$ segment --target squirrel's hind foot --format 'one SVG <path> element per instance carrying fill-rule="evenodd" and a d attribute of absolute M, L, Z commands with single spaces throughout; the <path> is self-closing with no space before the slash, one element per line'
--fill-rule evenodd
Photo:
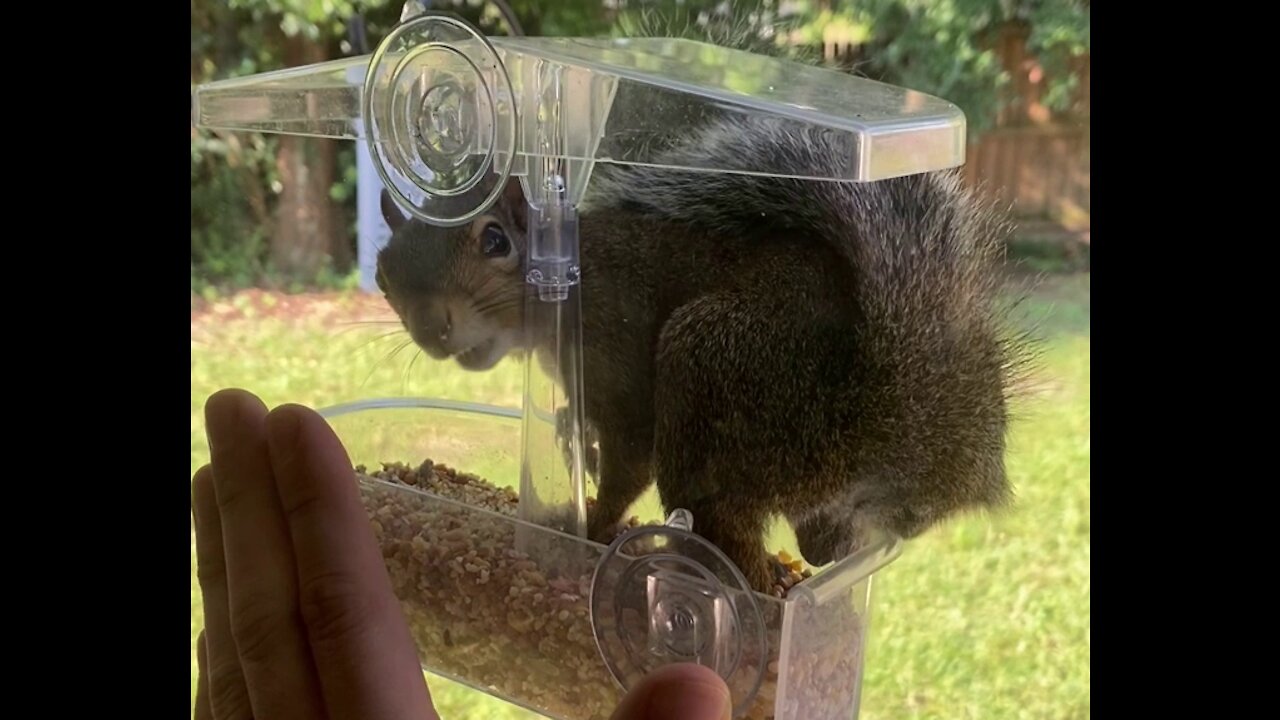
<path fill-rule="evenodd" d="M 806 562 L 817 567 L 842 559 L 852 553 L 858 547 L 857 534 L 850 522 L 825 514 L 819 514 L 799 522 L 793 522 L 800 553 Z"/>

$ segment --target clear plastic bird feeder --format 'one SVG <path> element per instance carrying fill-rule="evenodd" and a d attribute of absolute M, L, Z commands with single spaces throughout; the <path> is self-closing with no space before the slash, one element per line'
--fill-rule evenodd
<path fill-rule="evenodd" d="M 483 441 L 520 468 L 517 518 L 372 480 L 366 489 L 422 521 L 466 528 L 482 526 L 510 563 L 538 562 L 530 576 L 552 619 L 540 625 L 510 608 L 523 589 L 512 584 L 486 590 L 497 600 L 466 598 L 461 609 L 422 596 L 440 592 L 456 598 L 492 582 L 488 559 L 473 588 L 442 570 L 451 559 L 406 539 L 405 553 L 422 551 L 412 582 L 398 588 L 421 647 L 424 667 L 551 716 L 571 720 L 607 717 L 620 692 L 653 668 L 671 662 L 698 662 L 717 670 L 731 685 L 737 716 L 810 720 L 857 716 L 870 575 L 897 555 L 899 544 L 890 538 L 818 572 L 781 599 L 752 592 L 733 563 L 693 532 L 697 520 L 678 510 L 662 525 L 633 529 L 608 547 L 585 540 L 587 486 L 584 474 L 578 214 L 595 162 L 655 165 L 663 149 L 707 121 L 733 114 L 767 115 L 800 131 L 821 130 L 841 151 L 838 175 L 800 178 L 818 182 L 865 182 L 955 167 L 964 162 L 965 120 L 957 106 L 926 95 L 837 72 L 678 39 L 488 38 L 453 16 L 409 12 L 373 54 L 201 85 L 193 94 L 198 127 L 356 140 L 366 144 L 387 189 L 406 213 L 438 226 L 463 224 L 489 209 L 511 177 L 519 178 L 530 207 L 525 280 L 531 287 L 525 319 L 531 345 L 549 346 L 560 360 L 553 375 L 528 362 L 522 412 L 436 402 L 372 401 L 327 411 L 337 429 L 410 417 L 448 432 L 478 423 L 504 429 Z M 671 168 L 710 172 L 787 174 L 743 153 L 734 166 Z M 415 451 L 406 427 L 402 447 L 349 448 L 353 454 Z M 388 563 L 407 561 L 389 549 Z"/>

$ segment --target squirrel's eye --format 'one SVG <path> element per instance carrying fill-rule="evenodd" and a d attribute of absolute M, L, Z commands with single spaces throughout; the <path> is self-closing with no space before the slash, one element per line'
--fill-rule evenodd
<path fill-rule="evenodd" d="M 486 257 L 495 258 L 506 257 L 509 253 L 511 248 L 509 240 L 506 234 L 498 224 L 490 224 L 484 228 L 481 237 L 481 250 Z"/>

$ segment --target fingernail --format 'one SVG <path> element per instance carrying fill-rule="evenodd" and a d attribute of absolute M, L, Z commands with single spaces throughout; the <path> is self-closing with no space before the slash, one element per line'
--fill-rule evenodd
<path fill-rule="evenodd" d="M 710 720 L 730 720 L 732 716 L 732 703 L 726 686 L 721 682 L 714 682 L 699 678 L 678 678 L 660 684 L 654 687 L 650 700 L 648 717 L 653 719 Z"/>

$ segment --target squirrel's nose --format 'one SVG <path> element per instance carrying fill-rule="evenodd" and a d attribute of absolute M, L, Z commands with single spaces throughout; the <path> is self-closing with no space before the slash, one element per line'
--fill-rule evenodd
<path fill-rule="evenodd" d="M 414 309 L 410 333 L 417 343 L 434 359 L 443 359 L 449 355 L 448 345 L 453 327 L 451 314 L 444 303 L 424 303 Z"/>

